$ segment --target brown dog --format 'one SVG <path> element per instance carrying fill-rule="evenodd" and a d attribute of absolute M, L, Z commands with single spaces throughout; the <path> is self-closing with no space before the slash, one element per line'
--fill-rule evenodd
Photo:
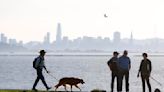
<path fill-rule="evenodd" d="M 66 87 L 66 83 L 67 84 L 71 86 L 71 92 L 72 90 L 72 86 L 74 86 L 81 90 L 77 85 L 77 84 L 81 83 L 82 84 L 86 83 L 81 79 L 72 77 L 65 77 L 61 79 L 60 78 L 59 82 L 55 87 L 55 89 L 56 87 L 55 92 L 59 86 L 63 85 L 65 89 L 65 91 L 67 91 Z"/>

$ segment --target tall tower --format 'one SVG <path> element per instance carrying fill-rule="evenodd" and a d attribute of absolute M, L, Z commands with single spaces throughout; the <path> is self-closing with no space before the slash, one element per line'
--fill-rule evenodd
<path fill-rule="evenodd" d="M 113 42 L 116 44 L 120 43 L 121 39 L 121 37 L 120 32 L 114 32 L 113 37 Z"/>
<path fill-rule="evenodd" d="M 130 44 L 133 44 L 133 33 L 131 31 L 130 40 Z"/>
<path fill-rule="evenodd" d="M 44 38 L 44 44 L 47 44 L 45 45 L 50 44 L 50 33 L 48 31 L 46 35 Z"/>
<path fill-rule="evenodd" d="M 1 38 L 0 42 L 3 43 L 7 43 L 7 37 L 2 33 L 1 32 L 1 36 L 0 40 Z"/>
<path fill-rule="evenodd" d="M 59 42 L 61 42 L 62 38 L 61 26 L 59 22 L 57 26 L 57 27 L 56 40 L 57 44 Z"/>
<path fill-rule="evenodd" d="M 50 34 L 51 33 L 47 32 L 47 42 L 49 45 L 50 41 Z"/>

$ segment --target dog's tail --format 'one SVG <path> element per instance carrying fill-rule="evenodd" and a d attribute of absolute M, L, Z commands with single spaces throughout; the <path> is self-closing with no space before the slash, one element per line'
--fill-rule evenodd
<path fill-rule="evenodd" d="M 58 88 L 56 87 L 59 87 L 59 84 L 56 85 L 54 87 Z"/>
<path fill-rule="evenodd" d="M 58 84 L 54 86 L 55 88 L 55 92 L 57 89 L 60 85 L 61 84 L 59 84 Z"/>

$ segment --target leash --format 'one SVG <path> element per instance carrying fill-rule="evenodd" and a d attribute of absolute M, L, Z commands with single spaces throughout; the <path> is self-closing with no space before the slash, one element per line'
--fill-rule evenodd
<path fill-rule="evenodd" d="M 59 81 L 56 77 L 49 73 L 47 74 L 49 75 L 56 80 Z"/>
<path fill-rule="evenodd" d="M 154 78 L 151 76 L 150 77 L 150 78 L 160 85 L 161 87 L 162 85 L 162 84 Z"/>

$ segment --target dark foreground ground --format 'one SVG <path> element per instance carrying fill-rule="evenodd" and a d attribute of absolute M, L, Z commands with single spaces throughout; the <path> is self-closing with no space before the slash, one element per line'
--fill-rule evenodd
<path fill-rule="evenodd" d="M 36 91 L 32 91 L 32 90 L 18 90 L 18 89 L 0 89 L 0 92 L 36 92 Z M 92 91 L 81 91 L 81 92 L 107 92 L 103 90 L 98 90 L 98 89 L 92 90 Z M 66 92 L 66 91 L 42 91 L 42 90 L 39 90 L 37 92 Z M 67 91 L 68 92 L 68 91 Z M 74 92 L 75 92 L 75 91 Z M 77 92 L 77 91 L 76 91 Z M 80 92 L 80 91 L 79 92 Z"/>
<path fill-rule="evenodd" d="M 29 90 L 24 90 L 12 89 L 1 89 L 0 92 L 35 92 L 37 91 Z M 47 91 L 39 90 L 36 92 L 65 92 L 63 91 Z"/>
<path fill-rule="evenodd" d="M 1 89 L 0 92 L 34 92 L 36 91 L 28 90 L 23 90 L 11 89 Z M 38 92 L 48 92 L 46 91 L 44 91 L 38 90 Z M 48 91 L 50 92 L 55 92 L 53 91 Z"/>

